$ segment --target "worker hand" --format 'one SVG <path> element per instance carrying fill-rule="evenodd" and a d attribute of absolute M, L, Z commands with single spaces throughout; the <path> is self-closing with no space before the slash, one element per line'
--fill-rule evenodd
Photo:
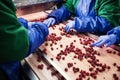
<path fill-rule="evenodd" d="M 22 18 L 18 18 L 19 22 L 27 29 L 28 29 L 32 27 L 34 27 L 32 26 L 36 24 L 36 22 L 28 22 L 26 19 Z"/>
<path fill-rule="evenodd" d="M 74 21 L 70 21 L 72 22 L 67 23 L 65 29 L 66 32 L 69 32 L 70 30 L 75 28 L 74 25 Z"/>
<path fill-rule="evenodd" d="M 116 42 L 116 40 L 117 36 L 114 34 L 109 34 L 111 35 L 107 35 L 101 36 L 98 40 L 97 42 L 96 40 L 96 42 L 92 44 L 92 46 L 96 46 L 99 47 L 105 44 L 106 46 L 107 47 L 108 47 Z"/>
<path fill-rule="evenodd" d="M 23 25 L 27 30 L 28 26 L 28 21 L 26 19 L 22 18 L 18 18 L 18 19 L 22 26 Z"/>
<path fill-rule="evenodd" d="M 50 18 L 46 19 L 43 23 L 47 25 L 49 27 L 55 24 L 56 21 L 55 18 Z"/>
<path fill-rule="evenodd" d="M 38 22 L 28 22 L 28 29 L 32 28 L 38 25 L 40 23 Z"/>
<path fill-rule="evenodd" d="M 48 27 L 44 24 L 40 22 L 34 22 L 34 25 L 33 23 L 29 29 L 28 28 L 28 33 L 30 42 L 30 46 L 29 53 L 34 52 L 45 40 L 49 32 L 48 29 Z"/>

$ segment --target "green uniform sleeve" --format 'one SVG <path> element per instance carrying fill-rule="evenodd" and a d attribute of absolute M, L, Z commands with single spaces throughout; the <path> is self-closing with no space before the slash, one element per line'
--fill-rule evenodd
<path fill-rule="evenodd" d="M 26 29 L 22 26 L 21 25 L 18 20 L 16 16 L 15 11 L 16 9 L 11 0 L 0 0 L 0 56 L 1 54 L 0 59 L 0 63 L 11 62 L 11 61 L 15 61 L 23 59 L 26 55 L 28 51 L 29 47 L 29 42 L 27 29 Z"/>
<path fill-rule="evenodd" d="M 66 6 L 66 7 L 71 13 L 75 14 L 75 10 L 77 5 L 78 5 L 79 0 L 66 0 L 66 2 L 62 5 Z"/>
<path fill-rule="evenodd" d="M 120 1 L 119 3 L 120 0 L 96 0 L 95 7 L 95 8 L 97 15 L 98 15 L 105 18 L 110 22 L 111 22 L 113 26 L 118 26 L 119 25 L 120 13 L 120 3 L 119 5 Z"/>

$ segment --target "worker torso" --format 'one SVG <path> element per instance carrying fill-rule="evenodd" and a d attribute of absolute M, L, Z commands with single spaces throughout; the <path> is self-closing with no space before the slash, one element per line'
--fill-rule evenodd
<path fill-rule="evenodd" d="M 95 4 L 95 0 L 81 0 L 76 4 L 78 4 L 75 9 L 75 12 L 76 16 L 80 17 L 89 16 L 90 16 L 94 17 L 95 13 L 94 8 Z"/>
<path fill-rule="evenodd" d="M 95 15 L 95 9 L 94 8 L 96 0 L 67 0 L 65 4 L 64 4 L 68 9 L 71 13 L 75 14 L 75 16 L 79 17 L 88 16 L 93 15 L 91 16 Z"/>
<path fill-rule="evenodd" d="M 74 14 L 76 16 L 81 18 L 86 16 L 94 18 L 96 16 L 102 17 L 107 19 L 109 22 L 113 24 L 113 26 L 118 26 L 119 17 L 120 15 L 119 0 L 67 0 L 65 4 L 64 4 L 70 12 Z"/>

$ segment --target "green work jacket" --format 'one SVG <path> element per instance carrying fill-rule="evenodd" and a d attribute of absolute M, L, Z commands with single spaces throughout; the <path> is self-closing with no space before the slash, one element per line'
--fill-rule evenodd
<path fill-rule="evenodd" d="M 22 26 L 19 22 L 16 15 L 16 9 L 12 1 L 13 0 L 0 0 L 0 64 L 8 63 L 14 61 L 19 61 L 23 59 L 27 54 L 29 47 L 29 40 L 28 33 L 27 29 Z M 1 69 L 0 70 L 0 80 L 5 80 L 7 79 Z"/>

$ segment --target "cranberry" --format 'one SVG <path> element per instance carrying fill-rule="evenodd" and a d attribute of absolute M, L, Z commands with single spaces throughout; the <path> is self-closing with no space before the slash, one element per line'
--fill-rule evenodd
<path fill-rule="evenodd" d="M 41 69 L 42 70 L 44 66 L 45 65 L 41 64 L 39 66 L 38 64 L 38 69 Z"/>

